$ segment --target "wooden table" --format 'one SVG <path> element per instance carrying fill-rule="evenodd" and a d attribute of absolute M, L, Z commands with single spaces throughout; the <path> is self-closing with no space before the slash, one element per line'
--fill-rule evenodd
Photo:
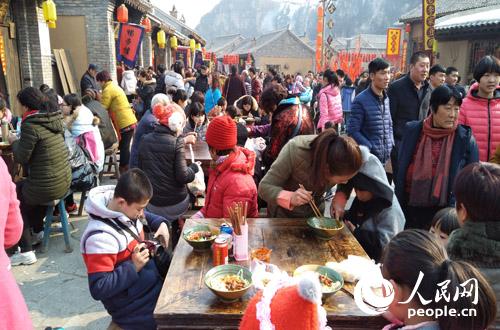
<path fill-rule="evenodd" d="M 182 238 L 175 249 L 174 256 L 154 313 L 159 329 L 237 329 L 248 301 L 255 292 L 252 288 L 241 300 L 232 304 L 223 304 L 204 284 L 204 275 L 212 266 L 211 251 L 195 252 Z M 304 219 L 277 219 L 263 218 L 249 220 L 249 249 L 265 246 L 272 249 L 271 262 L 287 272 L 291 275 L 296 268 L 304 264 L 324 264 L 328 261 L 340 261 L 346 259 L 348 254 L 369 257 L 346 227 L 333 241 L 323 241 L 316 239 L 308 229 Z M 326 300 L 324 306 L 327 311 L 329 325 L 337 329 L 380 329 L 388 323 L 380 317 L 367 316 L 358 309 L 352 297 L 354 285 L 345 283 L 344 288 Z M 218 219 L 210 219 L 196 220 L 188 219 L 185 225 L 185 229 L 200 223 L 206 223 L 218 225 L 224 220 Z M 243 262 L 242 265 L 249 266 L 249 262 Z"/>
<path fill-rule="evenodd" d="M 210 164 L 212 160 L 209 150 L 208 144 L 204 141 L 197 141 L 192 147 L 195 161 L 199 161 L 203 164 L 201 166 L 203 170 L 205 175 L 208 175 L 208 169 L 210 168 Z M 191 161 L 191 155 L 189 145 L 185 145 L 185 156 L 186 160 Z"/>

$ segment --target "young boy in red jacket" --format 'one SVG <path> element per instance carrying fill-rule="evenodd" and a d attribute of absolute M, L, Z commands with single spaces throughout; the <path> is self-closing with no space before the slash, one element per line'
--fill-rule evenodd
<path fill-rule="evenodd" d="M 206 132 L 206 141 L 209 147 L 210 154 L 215 162 L 215 167 L 210 170 L 206 197 L 204 207 L 193 218 L 216 218 L 229 217 L 228 208 L 236 202 L 248 202 L 248 211 L 247 216 L 253 218 L 258 217 L 257 194 L 257 189 L 253 177 L 255 161 L 255 153 L 247 149 L 243 148 L 237 146 L 237 125 L 228 115 L 214 118 L 210 123 Z"/>

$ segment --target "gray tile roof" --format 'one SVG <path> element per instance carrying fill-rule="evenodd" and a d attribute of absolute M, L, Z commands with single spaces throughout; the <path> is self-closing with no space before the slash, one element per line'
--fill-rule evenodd
<path fill-rule="evenodd" d="M 150 1 L 151 0 L 125 0 L 125 4 L 126 3 L 144 13 L 151 13 L 153 6 Z"/>
<path fill-rule="evenodd" d="M 216 52 L 217 56 L 220 56 L 226 54 L 243 54 L 254 53 L 269 44 L 278 39 L 287 33 L 294 38 L 311 52 L 314 53 L 315 50 L 308 45 L 291 31 L 286 28 L 279 30 L 273 31 L 262 35 L 256 38 L 244 38 L 239 35 L 232 35 L 219 37 L 210 42 L 209 46 L 214 45 L 220 45 L 226 41 L 227 43 L 225 46 L 217 48 L 207 46 L 207 50 Z"/>
<path fill-rule="evenodd" d="M 287 29 L 283 29 L 264 34 L 256 38 L 248 39 L 244 40 L 243 42 L 239 44 L 237 48 L 233 50 L 233 53 L 240 54 L 248 53 L 252 53 L 266 45 L 276 39 L 277 39 L 287 32 Z"/>
<path fill-rule="evenodd" d="M 436 25 L 435 27 L 437 31 L 442 31 L 456 29 L 491 26 L 496 25 L 500 26 L 500 5 L 499 5 L 469 10 L 454 14 L 444 16 L 436 20 Z"/>
<path fill-rule="evenodd" d="M 217 37 L 207 42 L 206 49 L 211 52 L 215 52 L 217 53 L 224 49 L 232 47 L 233 48 L 237 47 L 244 39 L 240 34 L 234 34 L 230 35 L 226 35 Z"/>
<path fill-rule="evenodd" d="M 387 38 L 386 35 L 365 34 L 361 34 L 348 38 L 334 38 L 332 42 L 333 49 L 338 50 L 347 50 L 351 51 L 356 49 L 357 39 L 360 38 L 361 40 L 361 44 L 360 46 L 361 50 L 386 50 L 386 42 Z"/>
<path fill-rule="evenodd" d="M 478 8 L 495 5 L 500 5 L 500 0 L 436 0 L 437 6 L 436 16 L 439 17 L 450 14 L 466 10 Z M 422 6 L 421 3 L 418 7 L 406 13 L 400 17 L 400 21 L 411 21 L 418 20 L 422 15 Z"/>

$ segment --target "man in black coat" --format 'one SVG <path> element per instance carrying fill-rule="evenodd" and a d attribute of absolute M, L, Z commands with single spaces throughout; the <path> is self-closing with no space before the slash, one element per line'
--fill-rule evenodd
<path fill-rule="evenodd" d="M 82 76 L 80 85 L 81 89 L 82 96 L 86 95 L 84 94 L 87 89 L 91 89 L 96 91 L 100 91 L 100 88 L 95 78 L 99 70 L 96 64 L 89 64 L 88 70 L 87 70 L 83 76 Z"/>
<path fill-rule="evenodd" d="M 428 88 L 428 83 L 426 80 L 429 74 L 430 62 L 429 56 L 424 52 L 415 52 L 410 59 L 410 69 L 409 73 L 391 84 L 388 89 L 388 93 L 390 104 L 390 108 L 393 124 L 395 148 L 393 148 L 391 157 L 393 170 L 393 174 L 397 175 L 397 157 L 399 146 L 405 130 L 405 126 L 407 122 L 418 120 L 421 104 Z"/>
<path fill-rule="evenodd" d="M 209 69 L 204 65 L 203 64 L 200 68 L 200 72 L 196 80 L 194 88 L 194 91 L 199 91 L 205 94 L 209 87 L 208 78 Z"/>
<path fill-rule="evenodd" d="M 165 75 L 166 68 L 164 64 L 159 64 L 157 67 L 157 72 L 158 70 L 156 81 L 156 86 L 154 95 L 155 94 L 161 93 L 166 94 Z"/>
<path fill-rule="evenodd" d="M 446 70 L 446 75 L 445 82 L 448 87 L 453 87 L 461 94 L 462 98 L 465 98 L 466 94 L 464 87 L 463 87 L 458 84 L 459 80 L 459 73 L 457 68 L 449 66 Z"/>
<path fill-rule="evenodd" d="M 84 95 L 82 98 L 82 102 L 93 114 L 99 118 L 99 122 L 98 126 L 105 149 L 111 148 L 118 140 L 114 127 L 107 111 L 102 105 L 99 101 L 100 97 L 99 93 L 96 90 L 89 89 L 84 91 Z"/>

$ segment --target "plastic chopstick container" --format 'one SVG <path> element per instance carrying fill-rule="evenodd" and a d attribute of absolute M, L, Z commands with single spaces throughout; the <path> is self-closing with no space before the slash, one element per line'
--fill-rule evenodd
<path fill-rule="evenodd" d="M 233 247 L 234 257 L 236 261 L 242 261 L 247 260 L 249 259 L 248 244 L 248 224 L 244 225 L 242 225 L 244 224 L 240 225 L 241 231 L 241 235 L 236 235 L 233 230 Z"/>

